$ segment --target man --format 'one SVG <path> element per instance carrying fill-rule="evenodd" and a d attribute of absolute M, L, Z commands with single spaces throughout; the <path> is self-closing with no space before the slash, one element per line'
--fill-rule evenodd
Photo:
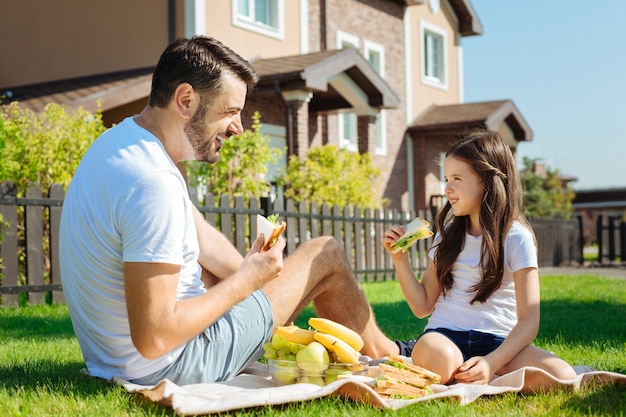
<path fill-rule="evenodd" d="M 210 162 L 219 160 L 222 141 L 243 131 L 240 116 L 247 94 L 257 81 L 257 75 L 249 63 L 215 39 L 204 37 L 177 40 L 165 49 L 155 69 L 148 106 L 138 115 L 125 120 L 100 136 L 86 153 L 67 192 L 62 213 L 60 236 L 62 284 L 75 331 L 90 375 L 110 379 L 113 375 L 140 384 L 155 384 L 165 377 L 179 384 L 219 381 L 231 378 L 262 355 L 262 345 L 269 340 L 276 326 L 292 322 L 312 300 L 318 315 L 338 321 L 360 332 L 366 344 L 361 352 L 374 358 L 398 352 L 398 346 L 380 333 L 370 307 L 346 261 L 341 244 L 326 236 L 302 244 L 294 254 L 283 260 L 284 239 L 280 239 L 269 251 L 260 252 L 264 237 L 257 238 L 244 259 L 231 243 L 205 221 L 189 199 L 185 182 L 175 164 L 188 159 Z"/>

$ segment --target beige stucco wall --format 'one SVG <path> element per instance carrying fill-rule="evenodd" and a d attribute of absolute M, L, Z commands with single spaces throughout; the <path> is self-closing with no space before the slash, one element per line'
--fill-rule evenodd
<path fill-rule="evenodd" d="M 409 117 L 409 123 L 413 122 L 422 112 L 434 104 L 439 105 L 458 104 L 461 98 L 459 69 L 460 49 L 456 32 L 457 22 L 456 17 L 446 2 L 442 0 L 440 9 L 433 14 L 427 4 L 409 7 L 407 15 L 409 22 L 409 37 L 411 45 L 410 70 L 410 84 L 409 99 L 411 103 L 411 113 Z M 447 45 L 447 89 L 443 89 L 424 84 L 421 77 L 422 71 L 421 65 L 422 61 L 421 28 L 425 22 L 446 33 Z"/>
<path fill-rule="evenodd" d="M 243 57 L 249 60 L 282 56 L 296 55 L 300 53 L 300 0 L 284 0 L 285 25 L 283 39 L 278 39 L 233 25 L 233 13 L 232 0 L 211 0 L 206 6 L 206 34 L 220 40 Z"/>
<path fill-rule="evenodd" d="M 3 0 L 0 10 L 0 88 L 18 86 L 144 67 L 154 65 L 168 41 L 168 0 L 105 0 L 8 1 Z M 182 0 L 177 0 L 177 6 L 182 5 Z"/>

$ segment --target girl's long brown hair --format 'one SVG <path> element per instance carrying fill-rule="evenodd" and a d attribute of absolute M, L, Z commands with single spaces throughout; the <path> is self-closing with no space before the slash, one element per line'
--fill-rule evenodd
<path fill-rule="evenodd" d="M 509 147 L 498 133 L 480 129 L 476 129 L 466 133 L 462 138 L 451 145 L 446 154 L 462 160 L 469 164 L 481 178 L 485 188 L 479 216 L 482 233 L 482 243 L 479 267 L 482 275 L 482 280 L 470 289 L 476 293 L 470 303 L 486 301 L 501 285 L 504 269 L 504 245 L 506 236 L 512 224 L 516 220 L 520 222 L 532 232 L 532 228 L 523 213 L 523 191 L 513 155 Z M 464 246 L 465 238 L 470 226 L 469 216 L 454 217 L 450 214 L 451 206 L 448 201 L 436 216 L 437 229 L 442 236 L 437 246 L 435 258 L 438 279 L 444 295 L 453 285 L 452 267 Z"/>

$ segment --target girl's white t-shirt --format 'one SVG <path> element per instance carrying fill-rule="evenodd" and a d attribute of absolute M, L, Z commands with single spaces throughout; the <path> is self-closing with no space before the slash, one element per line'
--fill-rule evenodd
<path fill-rule="evenodd" d="M 123 275 L 124 262 L 163 263 L 181 265 L 176 297 L 180 299 L 206 292 L 201 280 L 201 269 L 198 263 L 199 249 L 192 211 L 193 205 L 189 198 L 185 181 L 159 140 L 149 132 L 136 124 L 132 118 L 126 118 L 123 122 L 101 135 L 85 154 L 74 176 L 64 201 L 60 231 L 60 261 L 62 285 L 75 332 L 88 370 L 91 375 L 109 379 L 114 376 L 129 380 L 145 376 L 165 367 L 176 359 L 183 350 L 184 345 L 157 359 L 146 359 L 135 349 L 130 336 Z"/>
<path fill-rule="evenodd" d="M 482 238 L 466 234 L 464 246 L 455 263 L 452 270 L 454 281 L 451 289 L 447 292 L 445 297 L 441 294 L 427 323 L 426 329 L 442 328 L 465 331 L 474 330 L 505 337 L 508 335 L 517 322 L 515 287 L 513 276 L 513 272 L 530 267 L 538 268 L 536 245 L 531 232 L 519 222 L 514 222 L 506 237 L 504 248 L 504 273 L 502 283 L 499 289 L 490 296 L 485 303 L 477 302 L 469 304 L 475 294 L 469 289 L 481 280 L 479 264 Z M 432 248 L 428 254 L 433 259 L 436 248 Z M 437 234 L 434 243 L 439 241 L 441 235 Z"/>

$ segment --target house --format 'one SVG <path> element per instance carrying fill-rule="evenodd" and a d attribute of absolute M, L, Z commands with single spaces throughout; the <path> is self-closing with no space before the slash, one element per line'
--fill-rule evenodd
<path fill-rule="evenodd" d="M 572 206 L 575 215 L 581 219 L 581 224 L 584 244 L 598 243 L 605 238 L 598 238 L 598 227 L 608 230 L 609 227 L 613 227 L 618 231 L 621 223 L 626 223 L 626 188 L 606 188 L 602 189 L 597 189 L 577 190 Z"/>
<path fill-rule="evenodd" d="M 52 101 L 93 111 L 100 109 L 108 126 L 140 111 L 147 101 L 151 71 L 165 45 L 177 37 L 203 33 L 218 38 L 252 63 L 262 77 L 255 92 L 249 97 L 243 116 L 248 125 L 255 110 L 261 112 L 263 130 L 276 146 L 286 146 L 289 154 L 304 156 L 310 148 L 328 143 L 359 152 L 370 152 L 381 171 L 378 193 L 394 208 L 406 210 L 428 210 L 432 196 L 442 195 L 443 185 L 439 161 L 448 144 L 465 128 L 481 126 L 500 133 L 515 151 L 519 143 L 532 140 L 532 132 L 512 100 L 474 103 L 463 102 L 462 38 L 480 35 L 484 29 L 469 0 L 108 0 L 59 0 L 31 5 L 27 2 L 4 2 L 0 16 L 0 37 L 10 40 L 0 44 L 0 96 L 4 102 L 15 100 L 37 111 Z"/>

